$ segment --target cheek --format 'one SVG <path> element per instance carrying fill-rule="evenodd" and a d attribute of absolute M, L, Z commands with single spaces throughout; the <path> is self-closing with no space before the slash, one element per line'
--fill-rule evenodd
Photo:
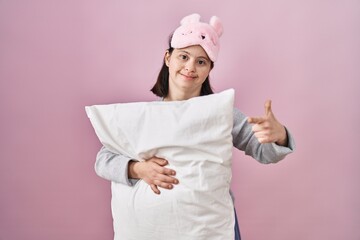
<path fill-rule="evenodd" d="M 202 68 L 201 73 L 202 76 L 205 80 L 206 78 L 210 73 L 210 70 L 208 69 L 203 69 Z"/>
<path fill-rule="evenodd" d="M 173 71 L 174 72 L 179 71 L 183 68 L 183 64 L 175 61 L 173 62 L 169 65 L 170 67 L 169 66 L 169 71 Z"/>
<path fill-rule="evenodd" d="M 175 71 L 176 67 L 174 64 L 169 64 L 168 67 L 169 73 L 173 73 Z"/>

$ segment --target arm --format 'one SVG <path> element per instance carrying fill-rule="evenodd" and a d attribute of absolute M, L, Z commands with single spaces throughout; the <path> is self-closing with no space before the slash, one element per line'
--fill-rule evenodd
<path fill-rule="evenodd" d="M 103 146 L 98 153 L 96 158 L 95 169 L 97 175 L 107 180 L 132 186 L 140 179 L 142 179 L 151 186 L 152 189 L 155 193 L 160 194 L 158 187 L 169 189 L 173 189 L 173 184 L 178 184 L 179 181 L 173 177 L 176 173 L 171 169 L 163 167 L 169 163 L 166 160 L 154 157 L 145 161 L 140 162 L 132 159 L 131 158 L 120 154 L 115 154 Z"/>
<path fill-rule="evenodd" d="M 133 186 L 139 179 L 133 179 L 129 178 L 128 173 L 128 168 L 129 164 L 132 160 L 131 158 L 124 155 L 116 154 L 110 151 L 103 146 L 98 153 L 96 157 L 95 167 L 95 171 L 97 175 L 107 180 L 112 181 L 117 183 L 121 183 L 129 186 Z"/>
<path fill-rule="evenodd" d="M 285 138 L 281 139 L 280 143 L 274 143 L 280 139 L 271 139 L 272 141 L 268 140 L 270 139 L 261 140 L 262 135 L 258 138 L 253 130 L 255 125 L 249 124 L 248 118 L 242 113 L 238 109 L 234 108 L 234 125 L 232 133 L 233 137 L 233 142 L 234 146 L 240 150 L 244 151 L 246 155 L 249 155 L 261 163 L 267 164 L 268 163 L 275 163 L 285 158 L 286 155 L 293 152 L 295 149 L 295 143 L 293 138 L 289 131 L 284 127 L 285 134 Z M 260 143 L 260 141 L 264 141 L 264 143 Z M 281 144 L 286 145 L 281 147 Z"/>

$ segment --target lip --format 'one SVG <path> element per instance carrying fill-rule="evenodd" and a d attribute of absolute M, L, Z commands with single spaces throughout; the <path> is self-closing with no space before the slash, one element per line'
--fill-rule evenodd
<path fill-rule="evenodd" d="M 184 77 L 184 78 L 188 80 L 192 80 L 196 78 L 196 76 L 187 75 L 179 73 Z"/>

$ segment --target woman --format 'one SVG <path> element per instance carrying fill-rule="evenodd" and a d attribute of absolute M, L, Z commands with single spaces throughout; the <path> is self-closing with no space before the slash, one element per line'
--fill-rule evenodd
<path fill-rule="evenodd" d="M 165 101 L 172 101 L 187 100 L 194 97 L 208 95 L 213 93 L 209 79 L 209 75 L 217 58 L 219 49 L 219 39 L 223 31 L 221 21 L 216 17 L 212 17 L 209 24 L 200 22 L 200 16 L 195 13 L 184 18 L 181 22 L 181 26 L 176 29 L 169 42 L 169 47 L 165 53 L 164 62 L 156 82 L 151 91 Z M 293 139 L 284 126 L 277 121 L 271 109 L 271 101 L 265 103 L 265 117 L 247 118 L 238 109 L 234 109 L 234 124 L 232 132 L 234 146 L 262 163 L 276 163 L 294 150 L 294 143 Z M 140 178 L 150 185 L 154 193 L 160 194 L 159 188 L 171 189 L 177 184 L 181 183 L 181 179 L 177 179 L 175 171 L 166 167 L 168 162 L 164 159 L 154 157 L 145 161 L 141 162 L 123 155 L 114 154 L 103 146 L 97 156 L 95 168 L 98 175 L 108 180 L 132 186 Z M 235 213 L 235 239 L 240 239 L 240 234 Z"/>

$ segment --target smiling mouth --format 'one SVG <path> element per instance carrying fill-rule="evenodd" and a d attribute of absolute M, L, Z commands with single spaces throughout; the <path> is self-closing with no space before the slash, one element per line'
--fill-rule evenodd
<path fill-rule="evenodd" d="M 188 79 L 192 80 L 190 79 L 194 79 L 197 77 L 195 76 L 190 76 L 182 74 L 181 74 L 184 78 Z"/>

